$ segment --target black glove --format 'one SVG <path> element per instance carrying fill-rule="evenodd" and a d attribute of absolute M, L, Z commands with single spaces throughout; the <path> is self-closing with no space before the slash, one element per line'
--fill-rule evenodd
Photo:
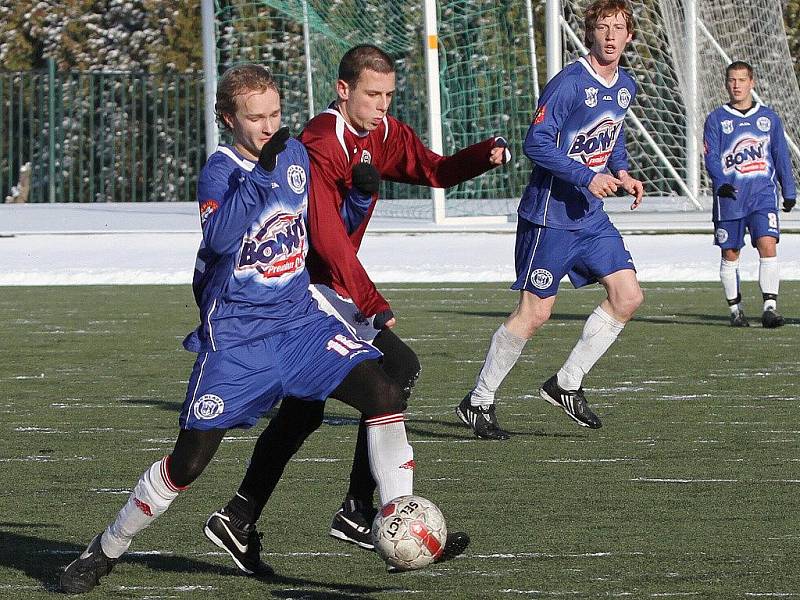
<path fill-rule="evenodd" d="M 784 198 L 783 201 L 783 212 L 789 212 L 793 209 L 796 204 L 796 199 Z"/>
<path fill-rule="evenodd" d="M 496 136 L 494 141 L 493 148 L 499 147 L 504 148 L 502 164 L 506 164 L 510 161 L 512 156 L 509 147 L 507 140 L 501 136 Z"/>
<path fill-rule="evenodd" d="M 269 172 L 273 171 L 277 164 L 277 155 L 286 148 L 286 142 L 290 136 L 289 127 L 282 127 L 272 135 L 269 141 L 265 143 L 260 152 L 258 163 L 263 169 Z"/>
<path fill-rule="evenodd" d="M 387 322 L 394 318 L 394 315 L 391 309 L 387 309 L 378 313 L 374 316 L 373 323 L 373 327 L 377 330 L 381 330 L 385 327 Z"/>
<path fill-rule="evenodd" d="M 717 196 L 722 197 L 734 199 L 736 198 L 735 194 L 736 190 L 732 185 L 728 183 L 723 183 L 717 190 Z"/>
<path fill-rule="evenodd" d="M 360 193 L 372 195 L 378 191 L 381 178 L 379 172 L 372 164 L 361 162 L 352 168 L 352 184 Z"/>

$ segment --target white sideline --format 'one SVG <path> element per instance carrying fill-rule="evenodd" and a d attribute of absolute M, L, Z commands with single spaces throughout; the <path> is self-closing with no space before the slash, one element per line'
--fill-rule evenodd
<path fill-rule="evenodd" d="M 0 205 L 0 285 L 190 284 L 200 235 L 197 210 L 193 203 L 130 203 L 110 204 Z M 455 225 L 432 227 L 430 223 L 376 218 L 371 224 L 359 256 L 375 282 L 500 282 L 506 288 L 514 278 L 514 222 L 498 223 L 482 227 Z M 611 217 L 623 232 L 642 281 L 718 281 L 719 251 L 712 243 L 709 215 L 701 213 L 614 212 Z M 800 280 L 800 233 L 784 233 L 779 248 L 782 280 Z M 757 253 L 747 246 L 742 253 L 741 274 L 743 280 L 756 281 L 758 272 Z M 635 235 L 635 231 L 666 231 L 697 231 L 698 233 Z M 800 209 L 783 222 L 793 230 L 800 222 Z"/>

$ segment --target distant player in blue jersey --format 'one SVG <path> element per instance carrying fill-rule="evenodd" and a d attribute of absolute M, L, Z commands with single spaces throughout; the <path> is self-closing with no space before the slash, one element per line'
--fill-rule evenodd
<path fill-rule="evenodd" d="M 494 406 L 496 390 L 520 356 L 527 341 L 550 318 L 561 278 L 566 275 L 577 288 L 599 281 L 607 290 L 607 298 L 589 315 L 581 335 L 564 365 L 539 390 L 543 399 L 560 408 L 581 426 L 600 428 L 601 422 L 588 406 L 582 388 L 583 379 L 600 357 L 606 352 L 643 300 L 630 253 L 602 207 L 605 199 L 622 189 L 635 197 L 630 209 L 636 209 L 643 197 L 643 184 L 629 175 L 623 119 L 637 91 L 633 79 L 618 66 L 622 52 L 635 35 L 631 8 L 622 0 L 595 0 L 585 12 L 585 41 L 591 52 L 565 68 L 546 85 L 522 148 L 534 167 L 519 206 L 515 258 L 517 278 L 511 289 L 521 290 L 518 306 L 494 334 L 485 361 L 474 386 L 457 408 L 460 417 L 465 413 L 496 420 Z"/>
<path fill-rule="evenodd" d="M 739 285 L 739 259 L 746 229 L 759 255 L 759 282 L 763 298 L 762 327 L 775 328 L 784 325 L 784 318 L 776 311 L 779 286 L 777 247 L 780 235 L 778 181 L 781 187 L 784 213 L 791 211 L 796 202 L 796 191 L 791 162 L 781 120 L 773 110 L 754 101 L 753 94 L 754 84 L 753 68 L 747 62 L 735 61 L 726 68 L 726 88 L 731 101 L 711 112 L 706 120 L 704 130 L 705 165 L 711 179 L 714 194 L 713 215 L 715 242 L 721 249 L 720 278 L 730 311 L 730 324 L 735 327 L 748 327 L 749 323 L 742 307 Z"/>
<path fill-rule="evenodd" d="M 219 81 L 217 112 L 234 137 L 234 145 L 222 145 L 210 156 L 198 179 L 198 196 L 203 237 L 197 257 L 193 287 L 202 322 L 183 342 L 188 351 L 198 352 L 179 419 L 180 430 L 172 453 L 145 470 L 117 517 L 59 577 L 62 591 L 79 594 L 93 589 L 128 548 L 134 535 L 149 525 L 204 471 L 229 428 L 250 428 L 286 395 L 309 402 L 323 402 L 328 396 L 342 400 L 366 415 L 370 467 L 382 504 L 413 491 L 413 455 L 404 426 L 405 393 L 379 366 L 380 351 L 357 337 L 341 321 L 321 311 L 309 292 L 309 278 L 305 265 L 308 243 L 306 218 L 309 182 L 309 158 L 303 146 L 280 127 L 281 112 L 279 90 L 268 69 L 253 64 L 233 67 Z M 249 574 L 269 576 L 274 571 L 260 560 L 261 539 L 253 524 L 224 509 L 216 512 L 206 523 L 205 534 L 233 557 L 239 569 Z"/>

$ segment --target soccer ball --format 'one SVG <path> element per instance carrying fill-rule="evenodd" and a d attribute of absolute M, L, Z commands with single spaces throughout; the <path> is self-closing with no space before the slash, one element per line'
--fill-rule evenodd
<path fill-rule="evenodd" d="M 443 553 L 447 535 L 447 530 L 444 518 L 438 507 L 430 501 L 419 496 L 409 495 L 396 498 L 385 505 L 377 514 L 372 525 L 372 535 L 375 549 L 379 556 L 392 567 L 403 571 L 420 569 L 434 562 Z"/>

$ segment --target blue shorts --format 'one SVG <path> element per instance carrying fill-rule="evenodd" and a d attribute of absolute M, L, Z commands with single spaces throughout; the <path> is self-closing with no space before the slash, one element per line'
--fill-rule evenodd
<path fill-rule="evenodd" d="M 764 209 L 752 213 L 741 219 L 718 221 L 714 221 L 715 237 L 714 244 L 723 249 L 740 249 L 745 245 L 744 241 L 745 229 L 749 232 L 752 246 L 756 248 L 756 240 L 762 237 L 769 236 L 779 240 L 780 234 L 780 229 L 778 213 L 775 209 Z"/>
<path fill-rule="evenodd" d="M 368 343 L 357 338 L 337 319 L 320 312 L 320 318 L 300 327 L 229 349 L 199 354 L 192 371 L 179 420 L 181 429 L 250 428 L 284 397 L 290 396 L 309 401 L 324 401 L 356 365 L 365 360 L 381 358 L 381 352 Z"/>
<path fill-rule="evenodd" d="M 608 219 L 596 225 L 581 230 L 567 230 L 544 227 L 520 218 L 517 228 L 515 255 L 517 279 L 511 288 L 517 290 L 526 290 L 541 298 L 557 295 L 560 281 L 566 274 L 576 288 L 597 282 L 601 278 L 624 269 L 636 270 L 631 255 L 625 247 L 620 233 Z"/>

